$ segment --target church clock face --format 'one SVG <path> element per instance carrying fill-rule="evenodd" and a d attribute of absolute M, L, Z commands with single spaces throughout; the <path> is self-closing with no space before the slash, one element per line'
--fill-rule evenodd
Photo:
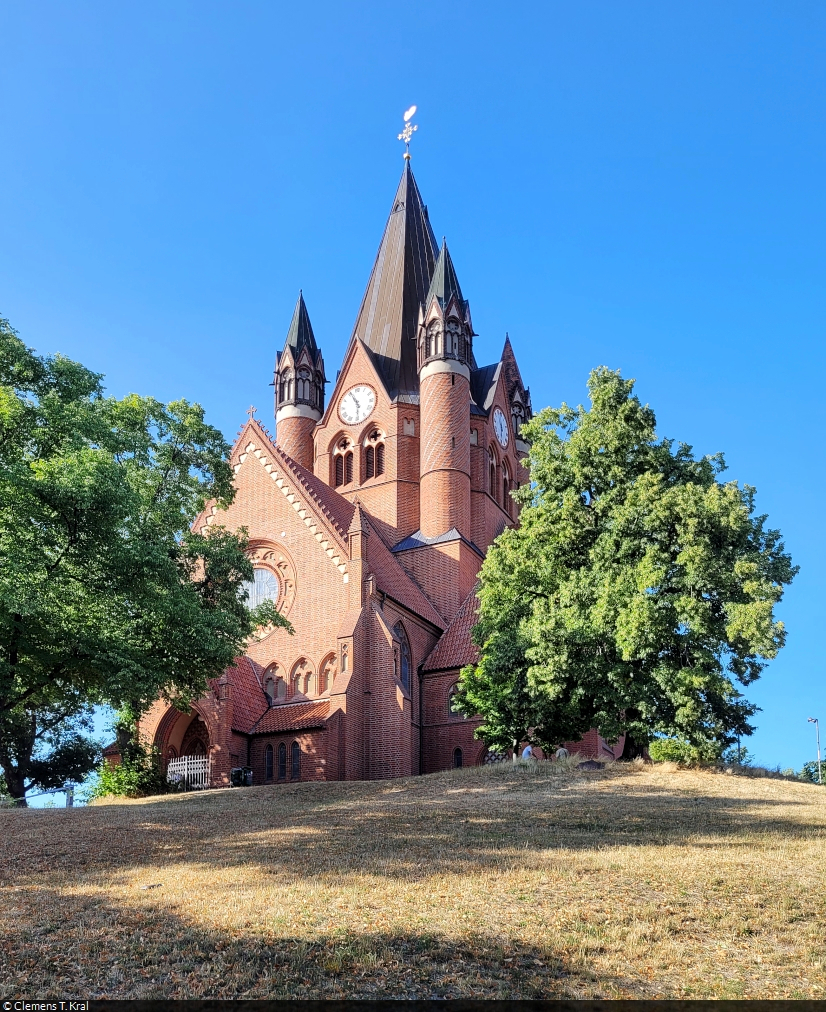
<path fill-rule="evenodd" d="M 503 448 L 507 447 L 509 440 L 509 433 L 506 419 L 502 411 L 497 407 L 494 412 L 493 421 L 495 434 L 498 441 Z"/>
<path fill-rule="evenodd" d="M 376 399 L 375 393 L 371 387 L 364 385 L 358 385 L 349 389 L 340 400 L 339 413 L 341 420 L 350 425 L 359 424 L 369 417 L 375 407 Z"/>

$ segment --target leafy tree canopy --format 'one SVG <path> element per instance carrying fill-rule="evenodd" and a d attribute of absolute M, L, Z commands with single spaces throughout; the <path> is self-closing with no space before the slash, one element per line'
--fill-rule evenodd
<path fill-rule="evenodd" d="M 603 367 L 589 378 L 590 408 L 566 406 L 542 411 L 523 430 L 530 444 L 530 483 L 515 493 L 522 506 L 519 528 L 504 531 L 489 552 L 481 570 L 480 617 L 473 634 L 482 654 L 477 664 L 465 669 L 458 699 L 465 712 L 483 715 L 480 737 L 500 749 L 525 738 L 544 745 L 575 739 L 592 726 L 610 741 L 626 733 L 627 753 L 659 734 L 682 739 L 701 749 L 723 746 L 754 730 L 748 719 L 757 711 L 736 688 L 753 682 L 785 642 L 785 630 L 773 610 L 796 571 L 777 531 L 766 528 L 766 517 L 754 514 L 755 489 L 719 479 L 726 466 L 721 455 L 695 459 L 690 446 L 656 437 L 654 412 L 633 394 L 633 382 Z"/>
<path fill-rule="evenodd" d="M 100 376 L 63 357 L 43 358 L 25 346 L 6 321 L 0 321 L 0 764 L 10 795 L 22 798 L 27 783 L 45 783 L 49 776 L 33 757 L 60 724 L 97 701 L 138 713 L 161 693 L 183 708 L 242 651 L 245 640 L 262 624 L 290 625 L 269 602 L 248 610 L 243 585 L 253 577 L 244 534 L 211 528 L 207 535 L 191 531 L 190 524 L 209 500 L 226 506 L 234 496 L 228 446 L 220 432 L 205 422 L 202 407 L 182 400 L 167 404 L 133 394 L 121 400 L 105 397 Z"/>

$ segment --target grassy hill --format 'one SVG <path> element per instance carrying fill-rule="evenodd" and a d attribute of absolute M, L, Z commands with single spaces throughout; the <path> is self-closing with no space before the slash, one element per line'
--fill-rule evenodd
<path fill-rule="evenodd" d="M 479 998 L 606 997 L 826 998 L 826 947 L 823 934 L 826 790 L 804 784 L 623 764 L 589 774 L 546 762 L 533 767 L 468 769 L 403 781 L 248 788 L 94 806 L 83 810 L 1 811 L 3 929 L 0 984 L 2 998 L 475 997 Z"/>

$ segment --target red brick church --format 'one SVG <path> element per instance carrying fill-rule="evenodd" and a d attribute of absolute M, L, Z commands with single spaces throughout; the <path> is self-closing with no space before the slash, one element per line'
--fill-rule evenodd
<path fill-rule="evenodd" d="M 141 735 L 158 746 L 166 760 L 184 756 L 209 756 L 212 785 L 227 784 L 231 767 L 251 766 L 255 783 L 397 777 L 484 762 L 485 748 L 472 734 L 479 722 L 454 713 L 451 703 L 461 667 L 477 656 L 469 634 L 475 620 L 477 574 L 487 549 L 504 527 L 517 522 L 517 507 L 509 493 L 529 478 L 523 464 L 528 451 L 519 431 L 531 414 L 530 398 L 508 338 L 496 363 L 477 364 L 471 313 L 445 242 L 440 249 L 407 160 L 342 365 L 328 400 L 324 361 L 301 294 L 274 370 L 276 439 L 253 416 L 242 429 L 231 453 L 238 495 L 226 511 L 208 508 L 194 526 L 247 527 L 256 570 L 250 600 L 272 599 L 294 626 L 294 636 L 279 628 L 261 636 L 185 715 L 159 700 L 141 720 Z M 593 731 L 578 748 L 588 754 L 614 753 Z"/>

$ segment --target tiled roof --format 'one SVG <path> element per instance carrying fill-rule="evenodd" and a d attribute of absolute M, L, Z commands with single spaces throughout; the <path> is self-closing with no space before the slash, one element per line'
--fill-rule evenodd
<path fill-rule="evenodd" d="M 445 627 L 445 622 L 424 594 L 399 563 L 382 539 L 375 526 L 371 524 L 371 533 L 367 540 L 369 569 L 375 574 L 377 589 L 384 592 L 395 600 L 440 629 Z"/>
<path fill-rule="evenodd" d="M 257 675 L 262 669 L 248 657 L 243 656 L 236 659 L 236 667 L 227 669 L 225 674 L 232 686 L 231 694 L 232 704 L 232 728 L 248 734 L 267 709 L 267 699 Z"/>
<path fill-rule="evenodd" d="M 478 658 L 478 650 L 471 638 L 471 630 L 477 621 L 478 613 L 477 586 L 469 595 L 425 662 L 423 668 L 424 672 L 460 668 L 467 664 L 475 662 Z"/>
<path fill-rule="evenodd" d="M 252 424 L 260 438 L 266 441 L 267 446 L 273 457 L 278 459 L 282 465 L 316 505 L 323 518 L 329 521 L 336 532 L 345 540 L 353 515 L 355 506 L 319 478 L 311 471 L 302 466 L 280 448 L 272 439 L 268 432 L 255 419 Z"/>
<path fill-rule="evenodd" d="M 321 700 L 273 706 L 268 709 L 255 726 L 252 733 L 257 734 L 276 733 L 309 728 L 323 727 L 329 712 L 330 703 L 328 699 Z"/>
<path fill-rule="evenodd" d="M 404 398 L 419 395 L 416 344 L 419 306 L 425 301 L 433 272 L 438 249 L 429 218 L 408 162 L 405 166 L 352 334 L 365 344 L 390 396 Z"/>

